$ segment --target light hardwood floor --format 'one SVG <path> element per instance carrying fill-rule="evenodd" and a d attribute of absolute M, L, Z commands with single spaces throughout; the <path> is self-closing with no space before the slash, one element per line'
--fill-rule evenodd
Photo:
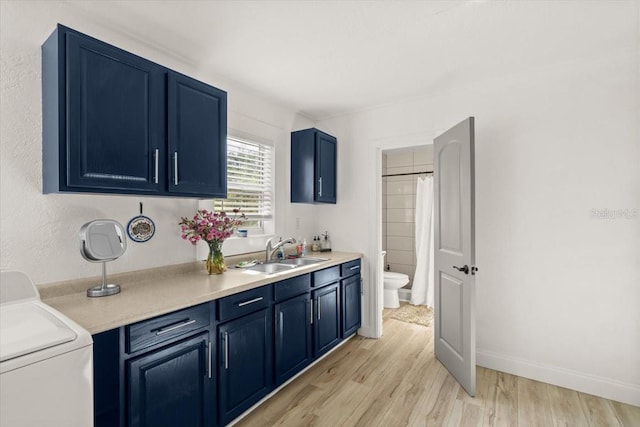
<path fill-rule="evenodd" d="M 523 378 L 479 367 L 477 373 L 477 395 L 474 399 L 468 396 L 433 354 L 433 326 L 427 327 L 401 322 L 390 317 L 392 310 L 384 310 L 384 336 L 378 340 L 355 337 L 291 383 L 235 425 L 244 427 L 263 426 L 364 426 L 514 426 L 640 426 L 640 408 Z"/>

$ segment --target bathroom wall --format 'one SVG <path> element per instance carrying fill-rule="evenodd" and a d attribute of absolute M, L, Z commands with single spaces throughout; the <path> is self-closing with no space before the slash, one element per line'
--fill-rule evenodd
<path fill-rule="evenodd" d="M 420 175 L 402 175 L 398 176 L 383 177 L 382 186 L 382 234 L 383 250 L 387 251 L 385 262 L 385 267 L 392 271 L 409 275 L 410 281 L 404 288 L 411 288 L 416 265 L 415 246 L 415 204 L 417 181 Z M 433 145 L 428 145 L 408 149 L 387 151 L 382 154 L 382 175 L 433 171 Z"/>

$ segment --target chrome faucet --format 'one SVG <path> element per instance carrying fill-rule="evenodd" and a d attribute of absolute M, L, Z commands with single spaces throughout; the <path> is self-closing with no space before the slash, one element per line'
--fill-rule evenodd
<path fill-rule="evenodd" d="M 285 244 L 289 243 L 294 244 L 298 242 L 292 237 L 288 238 L 284 240 L 280 241 L 273 246 L 272 245 L 272 240 L 276 238 L 276 235 L 268 240 L 266 244 L 265 255 L 265 262 L 271 261 L 273 255 L 279 248 Z"/>

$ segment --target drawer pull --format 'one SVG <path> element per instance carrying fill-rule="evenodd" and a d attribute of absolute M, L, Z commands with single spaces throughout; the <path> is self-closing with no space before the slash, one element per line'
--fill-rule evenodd
<path fill-rule="evenodd" d="M 350 267 L 349 271 L 350 270 L 353 271 L 361 268 L 359 267 L 361 266 L 358 265 Z"/>
<path fill-rule="evenodd" d="M 241 303 L 238 303 L 238 307 L 242 307 L 253 303 L 258 302 L 264 299 L 263 297 L 258 297 Z"/>
<path fill-rule="evenodd" d="M 164 328 L 162 328 L 157 331 L 156 332 L 156 336 L 159 336 L 176 330 L 195 323 L 196 322 L 195 318 L 175 325 Z"/>

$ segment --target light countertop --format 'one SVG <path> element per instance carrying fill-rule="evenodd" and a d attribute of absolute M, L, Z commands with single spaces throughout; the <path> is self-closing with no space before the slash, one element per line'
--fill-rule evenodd
<path fill-rule="evenodd" d="M 108 330 L 237 293 L 360 258 L 362 254 L 341 252 L 325 252 L 321 253 L 309 253 L 310 257 L 326 258 L 329 260 L 271 275 L 241 269 L 233 268 L 232 256 L 227 262 L 228 271 L 221 275 L 208 275 L 203 262 L 198 262 L 111 275 L 108 277 L 109 283 L 118 283 L 121 287 L 121 293 L 109 297 L 90 298 L 86 296 L 86 289 L 99 283 L 98 278 L 81 279 L 38 286 L 43 302 L 58 310 L 93 334 Z"/>

